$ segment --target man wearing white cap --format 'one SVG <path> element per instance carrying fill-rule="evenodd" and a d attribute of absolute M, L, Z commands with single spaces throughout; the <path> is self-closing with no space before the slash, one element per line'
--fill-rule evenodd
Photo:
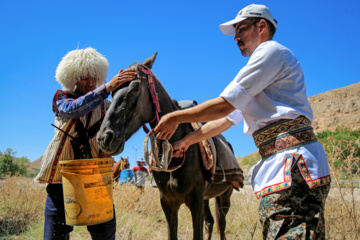
<path fill-rule="evenodd" d="M 144 158 L 140 157 L 139 157 L 137 161 L 138 166 L 137 166 L 132 169 L 135 181 L 136 186 L 141 190 L 143 190 L 145 186 L 145 182 L 146 178 L 149 174 L 148 170 L 143 166 L 145 163 L 145 162 Z"/>
<path fill-rule="evenodd" d="M 233 20 L 220 25 L 220 30 L 226 35 L 235 35 L 235 40 L 243 56 L 250 57 L 246 66 L 242 68 L 234 79 L 217 98 L 211 99 L 192 108 L 173 112 L 162 117 L 154 131 L 160 139 L 169 140 L 180 123 L 193 122 L 209 122 L 200 129 L 191 133 L 173 144 L 174 152 L 173 157 L 179 157 L 187 150 L 190 145 L 219 134 L 234 125 L 239 125 L 244 118 L 244 135 L 252 136 L 262 158 L 253 169 L 252 185 L 257 198 L 261 199 L 259 210 L 259 217 L 263 227 L 263 239 L 325 239 L 324 205 L 330 188 L 330 174 L 328 162 L 322 145 L 318 142 L 311 126 L 313 118 L 313 113 L 307 98 L 303 72 L 299 62 L 291 51 L 272 39 L 277 27 L 277 22 L 273 17 L 269 9 L 263 5 L 251 4 L 241 10 Z"/>

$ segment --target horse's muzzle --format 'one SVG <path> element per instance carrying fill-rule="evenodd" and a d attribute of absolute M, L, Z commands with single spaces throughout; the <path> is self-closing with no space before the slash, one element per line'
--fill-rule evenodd
<path fill-rule="evenodd" d="M 104 132 L 99 132 L 98 137 L 97 135 L 97 140 L 100 147 L 104 152 L 110 154 L 108 153 L 113 152 L 111 148 L 112 144 L 112 143 L 114 140 L 115 133 L 111 130 L 107 130 Z"/>

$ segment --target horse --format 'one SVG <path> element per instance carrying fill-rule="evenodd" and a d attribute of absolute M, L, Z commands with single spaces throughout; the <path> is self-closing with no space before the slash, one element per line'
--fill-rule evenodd
<path fill-rule="evenodd" d="M 129 157 L 123 158 L 122 156 L 120 160 L 121 161 L 114 163 L 112 170 L 113 172 L 113 177 L 115 181 L 118 181 L 119 179 L 120 174 L 122 170 L 126 168 L 125 166 L 129 163 L 128 161 Z"/>
<path fill-rule="evenodd" d="M 193 226 L 193 239 L 198 240 L 203 240 L 203 234 L 204 222 L 205 220 L 206 239 L 211 239 L 214 222 L 209 206 L 209 198 L 215 198 L 215 206 L 218 229 L 221 240 L 225 240 L 226 216 L 230 207 L 230 200 L 233 190 L 231 182 L 223 182 L 214 184 L 208 182 L 210 173 L 204 167 L 202 163 L 200 150 L 197 144 L 193 144 L 186 152 L 185 158 L 172 158 L 171 163 L 175 166 L 181 166 L 175 171 L 170 172 L 160 171 L 153 171 L 153 177 L 160 192 L 160 202 L 167 221 L 168 233 L 168 239 L 173 240 L 177 239 L 178 222 L 178 210 L 183 203 L 188 207 L 191 213 Z M 137 79 L 123 85 L 113 94 L 113 101 L 105 116 L 98 134 L 98 142 L 101 149 L 106 153 L 111 155 L 115 155 L 119 154 L 123 151 L 126 141 L 145 124 L 149 124 L 151 128 L 155 127 L 158 122 L 153 119 L 159 119 L 166 114 L 180 109 L 177 101 L 171 98 L 161 83 L 151 70 L 157 54 L 156 52 L 153 56 L 147 59 L 140 64 L 137 61 L 127 68 L 134 69 L 137 73 Z M 172 143 L 182 138 L 194 130 L 189 123 L 179 125 L 169 142 Z M 158 102 L 153 103 L 153 99 L 158 99 Z"/>

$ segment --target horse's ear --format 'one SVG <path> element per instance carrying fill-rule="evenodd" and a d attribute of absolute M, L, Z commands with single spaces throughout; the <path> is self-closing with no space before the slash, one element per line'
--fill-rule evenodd
<path fill-rule="evenodd" d="M 152 66 L 156 58 L 157 54 L 157 51 L 153 56 L 143 61 L 142 65 L 144 65 L 150 69 L 152 69 Z"/>

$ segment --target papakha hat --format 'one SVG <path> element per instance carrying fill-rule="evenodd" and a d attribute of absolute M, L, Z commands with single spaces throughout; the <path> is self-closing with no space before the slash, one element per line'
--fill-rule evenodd
<path fill-rule="evenodd" d="M 274 25 L 275 29 L 277 28 L 277 24 L 270 11 L 265 5 L 252 4 L 248 6 L 239 11 L 235 18 L 235 19 L 232 20 L 224 23 L 219 26 L 221 31 L 226 35 L 235 35 L 235 31 L 234 24 L 238 23 L 250 17 L 254 17 L 267 19 L 268 20 Z"/>
<path fill-rule="evenodd" d="M 79 49 L 71 51 L 65 55 L 59 64 L 56 70 L 56 76 L 55 74 L 56 81 L 62 85 L 64 90 L 74 91 L 76 87 L 76 83 L 79 81 L 81 77 L 86 77 L 89 75 L 97 80 L 97 86 L 98 86 L 104 83 L 106 79 L 108 70 L 108 63 L 107 59 L 93 48 L 89 47 L 85 49 Z"/>

